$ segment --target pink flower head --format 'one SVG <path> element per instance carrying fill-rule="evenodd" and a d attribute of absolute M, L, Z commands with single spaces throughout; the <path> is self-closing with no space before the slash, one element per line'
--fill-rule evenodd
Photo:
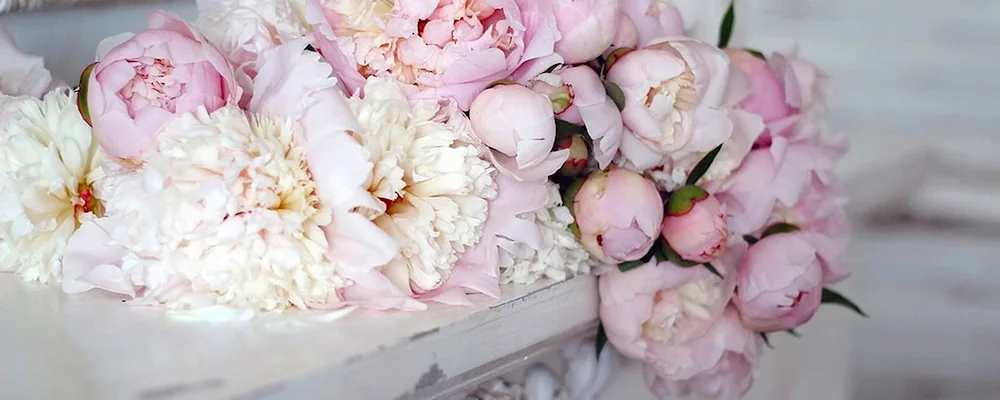
<path fill-rule="evenodd" d="M 331 2 L 309 0 L 305 19 L 314 26 L 318 48 L 323 55 L 334 67 L 348 91 L 353 92 L 362 88 L 367 76 L 387 76 L 417 88 L 416 97 L 454 98 L 463 110 L 467 110 L 475 97 L 492 82 L 511 77 L 516 79 L 533 76 L 562 60 L 554 53 L 555 43 L 560 39 L 550 2 L 531 0 L 489 0 L 461 1 L 405 0 L 393 2 L 378 2 L 354 0 Z"/>
<path fill-rule="evenodd" d="M 811 234 L 810 243 L 815 246 L 822 255 L 821 265 L 824 285 L 840 282 L 850 276 L 851 272 L 844 259 L 850 234 L 850 229 L 844 207 L 847 202 L 840 192 L 838 181 L 823 182 L 814 176 L 800 196 L 798 202 L 792 207 L 777 206 L 766 226 L 781 223 L 793 224 L 803 231 Z"/>
<path fill-rule="evenodd" d="M 674 192 L 668 207 L 668 212 L 663 221 L 662 228 L 662 235 L 664 239 L 683 260 L 703 263 L 712 261 L 725 252 L 728 235 L 726 220 L 725 207 L 713 196 L 695 186 L 686 186 Z"/>
<path fill-rule="evenodd" d="M 636 25 L 628 15 L 624 13 L 620 13 L 618 18 L 617 27 L 611 46 L 612 49 L 621 48 L 634 48 L 638 46 L 638 31 Z"/>
<path fill-rule="evenodd" d="M 638 33 L 638 45 L 644 46 L 660 38 L 671 36 L 684 36 L 686 30 L 694 21 L 697 11 L 699 0 L 678 0 L 665 2 L 660 0 L 621 0 L 621 11 L 633 21 Z"/>
<path fill-rule="evenodd" d="M 610 342 L 627 357 L 658 363 L 665 368 L 671 363 L 671 368 L 691 374 L 708 368 L 714 361 L 700 356 L 687 344 L 702 338 L 719 317 L 732 295 L 736 282 L 736 265 L 746 244 L 733 246 L 714 266 L 726 279 L 721 279 L 703 266 L 684 268 L 668 262 L 658 263 L 654 260 L 624 273 L 616 268 L 601 276 L 599 283 L 601 320 Z"/>
<path fill-rule="evenodd" d="M 556 117 L 567 122 L 585 126 L 587 133 L 594 143 L 593 152 L 600 168 L 604 169 L 609 165 L 618 151 L 624 132 L 621 114 L 614 102 L 608 95 L 601 79 L 592 69 L 586 66 L 576 66 L 574 67 L 560 67 L 551 73 L 541 74 L 533 79 L 531 86 L 535 91 L 548 95 L 552 101 Z"/>
<path fill-rule="evenodd" d="M 774 53 L 768 59 L 768 64 L 782 82 L 785 90 L 785 98 L 789 106 L 795 109 L 808 118 L 815 118 L 822 117 L 826 112 L 826 100 L 830 90 L 829 76 L 815 65 L 799 57 L 796 50 L 786 53 Z"/>
<path fill-rule="evenodd" d="M 598 57 L 610 47 L 615 36 L 619 13 L 619 0 L 553 0 L 553 7 L 557 26 L 562 38 L 555 44 L 555 52 L 561 56 L 567 64 L 577 64 L 587 62 Z"/>
<path fill-rule="evenodd" d="M 802 122 L 794 131 L 798 137 L 791 140 L 776 136 L 770 147 L 756 149 L 750 152 L 736 171 L 720 185 L 716 196 L 725 204 L 729 219 L 729 230 L 735 235 L 752 234 L 764 228 L 774 210 L 796 206 L 805 188 L 815 179 L 824 184 L 835 182 L 834 165 L 845 149 L 841 138 L 826 140 L 818 137 L 818 126 Z"/>
<path fill-rule="evenodd" d="M 234 104 L 241 98 L 241 89 L 237 85 L 232 67 L 220 52 L 180 18 L 165 12 L 154 12 L 149 15 L 149 28 L 111 49 L 98 62 L 91 72 L 85 88 L 86 96 L 85 118 L 93 125 L 101 147 L 113 157 L 133 163 L 154 145 L 154 135 L 177 115 L 192 112 L 203 106 L 210 113 L 228 104 Z"/>
<path fill-rule="evenodd" d="M 745 50 L 729 48 L 724 50 L 735 66 L 739 67 L 748 77 L 753 87 L 752 93 L 740 103 L 741 108 L 762 117 L 765 123 L 775 122 L 790 115 L 795 111 L 786 101 L 786 95 L 784 83 L 768 65 L 766 61 Z"/>
<path fill-rule="evenodd" d="M 814 315 L 820 304 L 823 281 L 822 259 L 814 242 L 816 235 L 806 232 L 777 233 L 766 237 L 751 246 L 740 266 L 738 282 L 734 304 L 739 308 L 744 326 L 758 332 L 769 332 L 792 329 L 802 325 Z"/>
<path fill-rule="evenodd" d="M 688 345 L 695 357 L 706 361 L 707 368 L 696 372 L 677 375 L 664 373 L 658 370 L 655 363 L 647 364 L 644 369 L 644 378 L 652 393 L 659 399 L 668 399 L 694 397 L 704 399 L 737 398 L 744 396 L 751 389 L 762 346 L 762 339 L 755 333 L 741 326 L 739 316 L 734 308 L 728 307 L 723 314 L 706 334 Z"/>
<path fill-rule="evenodd" d="M 622 145 L 622 155 L 628 160 L 645 156 L 644 151 L 675 158 L 698 152 L 708 152 L 729 138 L 735 127 L 724 109 L 736 86 L 730 84 L 730 66 L 728 57 L 723 52 L 708 44 L 691 39 L 675 38 L 655 42 L 644 48 L 622 54 L 608 71 L 607 79 L 620 87 L 625 95 L 626 104 L 622 112 L 622 118 L 630 133 Z"/>
<path fill-rule="evenodd" d="M 607 171 L 599 171 L 592 174 L 584 180 L 573 201 L 574 213 L 580 233 L 580 241 L 592 256 L 608 264 L 616 264 L 639 259 L 648 252 L 659 235 L 660 225 L 663 219 L 663 203 L 659 193 L 651 181 L 636 173 L 621 168 L 613 168 Z"/>
<path fill-rule="evenodd" d="M 40 98 L 48 91 L 62 85 L 62 82 L 54 81 L 49 71 L 45 68 L 42 57 L 32 56 L 24 53 L 17 48 L 13 39 L 0 24 L 0 94 L 14 96 L 27 96 Z"/>
<path fill-rule="evenodd" d="M 556 131 L 553 107 L 548 97 L 534 92 L 529 88 L 515 84 L 501 84 L 485 90 L 476 97 L 471 106 L 469 115 L 475 135 L 490 149 L 498 167 L 517 179 L 532 181 L 545 179 L 561 167 L 569 155 L 568 151 L 552 152 Z"/>

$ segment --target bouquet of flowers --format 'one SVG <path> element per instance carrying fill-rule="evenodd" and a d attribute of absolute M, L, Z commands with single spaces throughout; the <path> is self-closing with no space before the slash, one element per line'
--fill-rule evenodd
<path fill-rule="evenodd" d="M 850 275 L 843 262 L 848 230 L 834 165 L 847 149 L 844 135 L 827 135 L 822 123 L 827 76 L 793 53 L 764 54 L 728 46 L 734 15 L 730 6 L 716 46 L 684 35 L 694 25 L 699 1 L 608 0 L 204 0 L 194 23 L 164 12 L 150 13 L 146 31 L 109 37 L 97 46 L 97 61 L 84 70 L 77 89 L 53 80 L 38 58 L 21 53 L 6 34 L 0 42 L 0 270 L 74 294 L 96 289 L 121 295 L 123 302 L 197 314 L 210 319 L 236 319 L 295 309 L 343 314 L 352 309 L 419 311 L 431 304 L 470 305 L 470 293 L 501 297 L 500 286 L 600 273 L 601 321 L 597 353 L 609 342 L 625 356 L 646 362 L 647 383 L 659 397 L 688 393 L 708 397 L 740 395 L 748 391 L 766 333 L 792 330 L 810 319 L 824 301 L 858 308 L 828 287 Z"/>

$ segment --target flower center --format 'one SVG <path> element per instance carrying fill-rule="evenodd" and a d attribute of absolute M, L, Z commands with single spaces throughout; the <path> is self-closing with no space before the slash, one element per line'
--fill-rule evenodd
<path fill-rule="evenodd" d="M 679 331 L 690 325 L 692 318 L 704 320 L 711 318 L 710 308 L 717 302 L 721 295 L 718 278 L 712 277 L 685 284 L 672 291 L 658 291 L 654 297 L 654 307 L 651 317 L 643 323 L 643 333 L 651 339 L 663 342 L 669 341 Z"/>
<path fill-rule="evenodd" d="M 156 58 L 152 62 L 142 61 L 128 61 L 129 65 L 135 70 L 135 75 L 129 83 L 121 90 L 120 95 L 128 104 L 130 116 L 134 118 L 139 110 L 148 107 L 154 107 L 164 109 L 172 113 L 175 112 L 175 101 L 181 95 L 182 85 L 178 83 L 173 74 L 175 68 L 169 60 Z"/>
<path fill-rule="evenodd" d="M 694 84 L 694 76 L 692 72 L 687 71 L 667 80 L 656 86 L 649 89 L 645 97 L 645 106 L 660 123 L 661 132 L 667 133 L 660 139 L 666 144 L 670 144 L 674 141 L 673 133 L 682 129 L 682 112 L 691 110 L 697 100 L 697 94 Z"/>
<path fill-rule="evenodd" d="M 104 217 L 104 205 L 97 198 L 94 194 L 92 187 L 86 184 L 80 184 L 78 188 L 78 195 L 72 198 L 73 210 L 78 222 L 81 216 L 88 213 L 92 213 L 98 217 Z"/>

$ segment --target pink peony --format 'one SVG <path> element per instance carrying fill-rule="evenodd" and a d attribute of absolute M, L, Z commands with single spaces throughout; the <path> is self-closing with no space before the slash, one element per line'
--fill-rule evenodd
<path fill-rule="evenodd" d="M 416 88 L 415 97 L 454 98 L 462 109 L 467 110 L 475 96 L 493 82 L 510 77 L 518 78 L 531 77 L 562 60 L 554 52 L 555 43 L 560 39 L 550 2 L 530 0 L 492 0 L 458 1 L 404 0 L 393 2 L 375 2 L 355 0 L 333 2 L 310 0 L 307 6 L 306 19 L 315 29 L 317 48 L 334 67 L 349 92 L 361 89 L 367 76 L 388 76 Z"/>
<path fill-rule="evenodd" d="M 614 168 L 607 171 L 594 172 L 584 180 L 574 198 L 572 206 L 579 230 L 581 243 L 595 258 L 608 264 L 616 264 L 640 259 L 648 252 L 659 235 L 660 225 L 663 219 L 663 203 L 659 193 L 651 182 L 640 175 L 624 169 Z"/>
<path fill-rule="evenodd" d="M 728 235 L 726 220 L 725 207 L 713 196 L 695 186 L 686 186 L 674 192 L 668 206 L 668 212 L 663 221 L 662 228 L 662 237 L 681 258 L 688 261 L 703 263 L 712 261 L 725 252 Z"/>
<path fill-rule="evenodd" d="M 789 106 L 795 109 L 808 118 L 814 119 L 824 116 L 826 112 L 826 102 L 830 89 L 829 76 L 815 65 L 799 57 L 796 50 L 786 53 L 776 53 L 771 55 L 768 60 L 768 64 L 782 82 L 785 89 L 785 98 Z"/>
<path fill-rule="evenodd" d="M 47 92 L 64 84 L 53 79 L 49 71 L 45 68 L 42 57 L 32 56 L 24 53 L 17 48 L 13 39 L 0 24 L 0 94 L 12 96 L 27 96 L 40 98 Z"/>
<path fill-rule="evenodd" d="M 675 374 L 666 374 L 658 370 L 655 363 L 647 364 L 644 370 L 644 377 L 652 393 L 659 399 L 672 399 L 692 396 L 703 399 L 736 398 L 744 396 L 751 388 L 763 341 L 757 334 L 742 327 L 736 310 L 730 306 L 705 335 L 691 342 L 684 353 L 703 361 L 708 367 L 695 373 Z"/>
<path fill-rule="evenodd" d="M 620 13 L 618 18 L 617 27 L 614 38 L 612 40 L 611 49 L 620 48 L 634 48 L 638 46 L 638 31 L 636 25 L 628 15 L 624 13 Z"/>
<path fill-rule="evenodd" d="M 619 0 L 552 0 L 556 23 L 562 38 L 555 45 L 555 52 L 561 56 L 567 64 L 577 64 L 587 62 L 597 58 L 610 47 L 615 36 L 619 13 Z"/>
<path fill-rule="evenodd" d="M 556 117 L 567 122 L 585 126 L 587 133 L 594 143 L 594 156 L 600 168 L 604 169 L 609 165 L 618 151 L 624 132 L 621 115 L 617 107 L 608 95 L 601 79 L 592 69 L 586 66 L 556 68 L 552 73 L 541 74 L 533 79 L 531 86 L 535 91 L 548 95 L 552 101 L 556 112 Z"/>
<path fill-rule="evenodd" d="M 234 104 L 241 98 L 241 89 L 237 85 L 232 67 L 220 52 L 180 18 L 165 12 L 152 12 L 149 17 L 149 29 L 112 48 L 95 65 L 83 90 L 86 94 L 84 117 L 92 124 L 102 147 L 108 155 L 133 164 L 141 163 L 141 156 L 155 145 L 154 135 L 177 115 L 192 112 L 203 106 L 209 113 L 228 104 Z"/>
<path fill-rule="evenodd" d="M 621 0 L 621 10 L 633 21 L 638 33 L 638 45 L 644 46 L 660 38 L 671 36 L 684 36 L 686 30 L 693 22 L 697 13 L 699 0 L 677 0 L 673 1 L 651 0 Z"/>
<path fill-rule="evenodd" d="M 740 266 L 737 288 L 734 303 L 739 310 L 744 326 L 758 332 L 769 332 L 792 329 L 802 325 L 814 315 L 820 304 L 823 281 L 822 259 L 814 242 L 817 235 L 806 232 L 772 234 L 751 246 Z"/>
<path fill-rule="evenodd" d="M 753 86 L 753 92 L 740 103 L 741 108 L 762 117 L 765 123 L 775 122 L 792 114 L 795 110 L 787 103 L 784 83 L 768 65 L 766 61 L 744 50 L 730 48 L 724 50 L 735 66 L 739 67 L 749 78 Z"/>
<path fill-rule="evenodd" d="M 556 134 L 556 129 L 552 104 L 548 97 L 534 92 L 529 88 L 515 84 L 501 84 L 485 90 L 477 96 L 471 105 L 469 115 L 475 136 L 490 148 L 496 164 L 501 170 L 520 180 L 532 181 L 545 179 L 559 169 L 569 156 L 569 151 L 552 151 Z"/>
<path fill-rule="evenodd" d="M 607 79 L 620 87 L 625 95 L 626 104 L 622 112 L 622 118 L 629 132 L 622 144 L 622 155 L 627 160 L 647 159 L 649 152 L 676 159 L 693 153 L 708 152 L 731 137 L 734 126 L 725 109 L 738 86 L 730 85 L 730 66 L 728 57 L 715 47 L 692 39 L 674 38 L 655 42 L 644 48 L 622 54 L 608 71 Z"/>
<path fill-rule="evenodd" d="M 701 339 L 719 317 L 732 295 L 736 282 L 736 266 L 746 244 L 735 244 L 714 266 L 726 279 L 721 279 L 703 266 L 683 268 L 668 262 L 658 263 L 654 260 L 624 273 L 616 268 L 601 276 L 599 283 L 600 305 L 600 317 L 610 343 L 627 357 L 657 363 L 666 368 L 669 364 L 674 369 L 692 374 L 709 368 L 713 360 L 693 354 L 697 349 L 690 348 L 689 343 Z M 674 357 L 668 356 L 673 348 Z"/>

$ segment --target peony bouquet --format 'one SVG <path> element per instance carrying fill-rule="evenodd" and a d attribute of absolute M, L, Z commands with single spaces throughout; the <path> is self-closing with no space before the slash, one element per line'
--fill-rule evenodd
<path fill-rule="evenodd" d="M 697 21 L 698 1 L 608 0 L 204 0 L 197 20 L 190 23 L 163 11 L 149 14 L 147 30 L 107 38 L 98 45 L 96 61 L 83 71 L 77 89 L 52 79 L 39 58 L 19 52 L 7 34 L 0 37 L 0 268 L 33 283 L 58 284 L 69 294 L 98 290 L 119 294 L 125 303 L 163 307 L 212 319 L 249 318 L 262 313 L 304 310 L 342 314 L 353 309 L 420 311 L 432 303 L 470 305 L 470 293 L 500 297 L 500 286 L 598 273 L 601 302 L 598 355 L 608 341 L 625 356 L 645 361 L 648 385 L 658 395 L 738 396 L 748 391 L 767 333 L 793 330 L 810 319 L 821 303 L 854 304 L 826 287 L 850 275 L 843 262 L 848 230 L 834 165 L 847 149 L 844 135 L 826 135 L 823 123 L 827 76 L 793 53 L 770 54 L 727 46 L 734 16 L 730 6 L 717 46 L 684 35 Z"/>

